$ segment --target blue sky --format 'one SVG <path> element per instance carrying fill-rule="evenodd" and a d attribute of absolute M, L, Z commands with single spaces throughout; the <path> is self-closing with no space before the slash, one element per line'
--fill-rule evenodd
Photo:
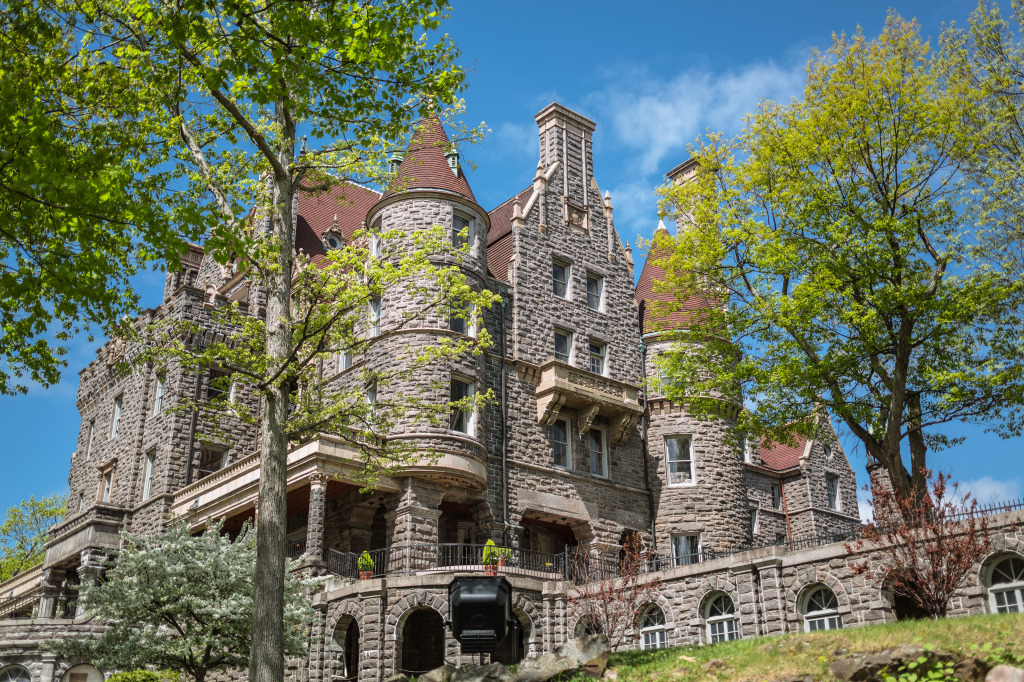
<path fill-rule="evenodd" d="M 801 2 L 580 2 L 514 3 L 485 0 L 457 0 L 446 29 L 458 42 L 470 74 L 465 120 L 470 123 L 485 122 L 491 131 L 480 145 L 462 151 L 478 167 L 468 175 L 478 201 L 489 210 L 531 183 L 538 156 L 534 113 L 556 100 L 596 121 L 594 172 L 601 189 L 610 192 L 621 239 L 634 244 L 638 236 L 650 237 L 657 223 L 655 190 L 665 172 L 687 158 L 685 146 L 706 129 L 735 134 L 761 97 L 786 100 L 799 93 L 808 56 L 812 48 L 828 49 L 833 32 L 854 32 L 859 24 L 869 36 L 878 35 L 890 7 L 907 17 L 916 17 L 934 46 L 944 22 L 966 23 L 973 1 Z M 69 354 L 69 369 L 60 385 L 23 396 L 0 398 L 0 459 L 6 467 L 0 482 L 0 511 L 26 497 L 67 490 L 68 467 L 80 424 L 75 403 L 78 371 L 94 357 L 95 345 L 83 341 Z M 984 502 L 1021 496 L 1023 478 L 1018 462 L 1024 440 L 1001 440 L 974 426 L 949 428 L 951 434 L 968 436 L 965 446 L 931 455 L 934 467 L 951 471 Z M 150 273 L 136 278 L 145 307 L 159 304 L 162 290 L 163 273 Z M 861 482 L 866 480 L 863 454 L 849 438 L 844 444 Z"/>

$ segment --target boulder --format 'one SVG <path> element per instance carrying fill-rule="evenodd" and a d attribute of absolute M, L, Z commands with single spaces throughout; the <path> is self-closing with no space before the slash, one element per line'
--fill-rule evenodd
<path fill-rule="evenodd" d="M 923 656 L 933 661 L 952 661 L 957 658 L 949 653 L 926 650 L 919 646 L 911 645 L 903 645 L 897 648 L 875 652 L 861 652 L 852 654 L 832 662 L 830 669 L 835 677 L 846 682 L 868 682 L 879 679 L 882 671 L 887 670 L 894 675 L 901 665 Z"/>
<path fill-rule="evenodd" d="M 410 682 L 409 678 L 403 673 L 400 673 L 386 678 L 384 682 Z"/>
<path fill-rule="evenodd" d="M 589 677 L 598 678 L 602 676 L 607 665 L 610 649 L 606 635 L 588 635 L 562 645 L 543 655 L 522 660 L 516 669 L 519 682 L 544 682 L 566 671 L 581 669 Z"/>
<path fill-rule="evenodd" d="M 992 666 L 983 659 L 970 657 L 957 662 L 954 667 L 954 674 L 956 678 L 962 682 L 982 682 Z"/>
<path fill-rule="evenodd" d="M 516 682 L 517 677 L 500 663 L 492 663 L 487 665 L 466 666 L 455 669 L 453 674 L 451 675 L 450 682 Z M 418 679 L 422 680 L 425 678 L 421 677 Z"/>
<path fill-rule="evenodd" d="M 985 682 L 1024 682 L 1024 669 L 1006 665 L 998 665 L 991 669 L 985 678 Z"/>
<path fill-rule="evenodd" d="M 445 664 L 445 665 L 425 673 L 418 678 L 418 682 L 450 682 L 451 679 L 456 670 L 455 667 L 449 664 Z"/>

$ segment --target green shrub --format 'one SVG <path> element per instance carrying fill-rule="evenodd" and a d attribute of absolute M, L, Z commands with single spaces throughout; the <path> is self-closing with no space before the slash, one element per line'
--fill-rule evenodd
<path fill-rule="evenodd" d="M 358 558 L 357 562 L 358 568 L 360 572 L 373 572 L 375 564 L 368 551 L 363 551 Z"/>
<path fill-rule="evenodd" d="M 107 682 L 179 682 L 180 678 L 178 672 L 166 670 L 162 671 L 140 670 L 133 670 L 116 673 L 107 678 Z"/>

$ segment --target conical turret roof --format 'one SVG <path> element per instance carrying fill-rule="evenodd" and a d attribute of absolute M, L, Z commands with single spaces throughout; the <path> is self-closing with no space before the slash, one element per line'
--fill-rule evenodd
<path fill-rule="evenodd" d="M 672 237 L 665 226 L 663 221 L 659 219 L 659 224 L 652 239 L 651 246 L 635 289 L 635 297 L 638 303 L 643 305 L 642 334 L 683 329 L 702 311 L 710 308 L 715 304 L 711 298 L 702 294 L 694 295 L 685 300 L 679 300 L 671 290 L 658 290 L 656 283 L 665 281 L 666 270 L 662 262 L 671 256 L 673 248 Z"/>
<path fill-rule="evenodd" d="M 461 166 L 457 164 L 454 172 L 449 163 L 446 153 L 451 145 L 443 125 L 436 117 L 420 121 L 398 169 L 395 184 L 385 192 L 383 199 L 405 192 L 420 190 L 432 190 L 452 193 L 477 203 Z"/>

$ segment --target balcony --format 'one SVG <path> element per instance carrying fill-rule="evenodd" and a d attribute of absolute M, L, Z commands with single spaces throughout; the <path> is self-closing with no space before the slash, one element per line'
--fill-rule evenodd
<path fill-rule="evenodd" d="M 596 416 L 607 417 L 611 426 L 611 439 L 620 444 L 625 443 L 630 433 L 643 411 L 639 398 L 640 386 L 618 381 L 579 369 L 559 360 L 551 360 L 539 367 L 539 381 L 535 390 L 539 421 L 547 426 L 554 423 L 563 407 L 577 410 L 580 435 L 585 434 Z"/>
<path fill-rule="evenodd" d="M 51 529 L 44 564 L 50 566 L 63 564 L 72 559 L 77 560 L 82 550 L 92 548 L 117 550 L 120 546 L 119 531 L 123 527 L 128 510 L 120 506 L 106 503 L 97 503 L 87 509 L 73 516 L 63 523 Z"/>

